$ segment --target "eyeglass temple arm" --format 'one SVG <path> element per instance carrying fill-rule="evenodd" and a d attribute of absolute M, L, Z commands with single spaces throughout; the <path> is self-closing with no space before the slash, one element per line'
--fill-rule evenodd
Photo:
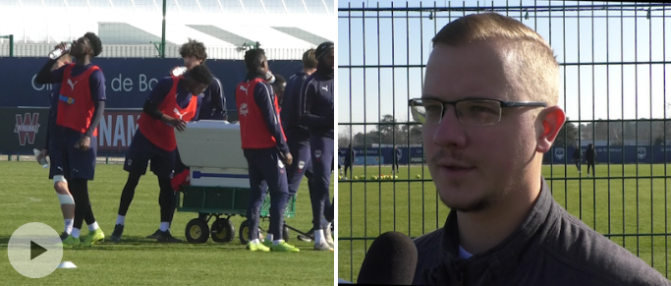
<path fill-rule="evenodd" d="M 540 106 L 547 107 L 547 104 L 543 102 L 510 102 L 502 101 L 501 104 L 502 107 L 510 107 L 529 106 Z"/>

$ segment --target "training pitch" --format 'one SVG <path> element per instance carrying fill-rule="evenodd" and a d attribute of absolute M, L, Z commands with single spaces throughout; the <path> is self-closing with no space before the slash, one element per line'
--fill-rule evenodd
<path fill-rule="evenodd" d="M 59 202 L 54 190 L 52 181 L 47 179 L 48 169 L 43 169 L 34 162 L 1 161 L 0 166 L 0 184 L 3 198 L 0 202 L 0 256 L 4 257 L 0 266 L 0 275 L 3 285 L 255 285 L 334 285 L 334 253 L 312 251 L 312 243 L 297 241 L 295 232 L 290 232 L 289 243 L 300 248 L 301 253 L 251 253 L 237 239 L 239 225 L 244 219 L 238 216 L 232 218 L 236 234 L 235 240 L 227 244 L 214 243 L 210 238 L 206 244 L 161 244 L 145 238 L 159 228 L 158 183 L 156 176 L 150 172 L 141 178 L 133 201 L 126 218 L 126 224 L 122 242 L 117 244 L 107 241 L 111 235 L 115 224 L 120 197 L 127 175 L 120 164 L 97 164 L 95 181 L 89 183 L 90 198 L 97 221 L 106 236 L 106 241 L 93 247 L 64 251 L 63 261 L 73 261 L 77 269 L 59 269 L 42 279 L 30 279 L 16 272 L 7 259 L 7 243 L 13 231 L 25 223 L 42 222 L 52 227 L 60 234 L 63 230 L 63 222 Z M 311 209 L 306 180 L 304 179 L 298 193 L 296 205 L 296 217 L 286 220 L 288 224 L 304 231 L 311 229 Z M 196 218 L 198 214 L 177 212 L 170 231 L 176 237 L 185 241 L 185 227 L 189 220 Z M 267 230 L 268 221 L 261 221 L 261 226 Z M 82 229 L 82 236 L 87 236 L 88 229 Z"/>

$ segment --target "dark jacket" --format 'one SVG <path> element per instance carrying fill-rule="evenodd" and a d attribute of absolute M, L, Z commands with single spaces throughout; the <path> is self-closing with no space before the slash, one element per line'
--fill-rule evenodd
<path fill-rule="evenodd" d="M 580 160 L 582 156 L 580 148 L 575 148 L 573 154 L 573 159 L 576 160 Z"/>
<path fill-rule="evenodd" d="M 586 152 L 586 160 L 590 162 L 594 162 L 595 160 L 596 155 L 595 153 L 595 149 L 587 149 Z"/>
<path fill-rule="evenodd" d="M 307 126 L 301 125 L 299 121 L 300 104 L 306 100 L 301 98 L 301 89 L 303 84 L 308 77 L 306 73 L 301 72 L 292 76 L 288 81 L 285 87 L 285 95 L 282 103 L 280 116 L 281 116 L 282 125 L 288 141 L 292 141 L 292 140 L 304 142 L 309 140 L 309 132 Z"/>
<path fill-rule="evenodd" d="M 643 261 L 631 253 L 590 228 L 572 215 L 555 202 L 543 178 L 542 190 L 534 206 L 524 222 L 508 237 L 493 249 L 465 260 L 459 258 L 459 237 L 457 225 L 457 215 L 455 211 L 450 212 L 444 227 L 416 239 L 415 243 L 418 249 L 418 262 L 413 284 L 418 285 L 542 285 L 569 285 L 573 286 L 588 285 L 671 285 L 669 281 Z"/>
<path fill-rule="evenodd" d="M 214 76 L 212 83 L 205 89 L 200 109 L 199 114 L 198 120 L 227 120 L 226 101 L 220 80 Z"/>
<path fill-rule="evenodd" d="M 345 156 L 345 164 L 349 166 L 354 162 L 356 157 L 355 152 L 353 148 L 349 148 L 346 155 Z"/>
<path fill-rule="evenodd" d="M 332 77 L 330 78 L 318 72 L 315 72 L 307 78 L 303 84 L 301 91 L 299 115 L 299 124 L 307 126 L 311 136 L 334 138 L 334 98 L 333 94 L 334 88 L 334 82 Z"/>

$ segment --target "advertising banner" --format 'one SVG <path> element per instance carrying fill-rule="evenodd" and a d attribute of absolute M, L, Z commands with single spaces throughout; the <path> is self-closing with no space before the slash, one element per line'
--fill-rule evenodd
<path fill-rule="evenodd" d="M 41 149 L 45 147 L 48 124 L 48 108 L 0 108 L 0 144 L 0 153 L 15 154 L 31 154 L 33 148 Z M 141 114 L 141 110 L 106 110 L 102 118 L 99 126 L 98 143 L 98 155 L 113 154 L 125 154 L 137 129 L 137 120 Z"/>
<path fill-rule="evenodd" d="M 106 98 L 106 108 L 142 108 L 144 102 L 154 86 L 160 79 L 169 76 L 169 72 L 175 67 L 183 65 L 183 59 L 137 58 L 96 58 L 92 62 L 100 67 L 105 76 Z M 44 58 L 0 58 L 0 66 L 7 67 L 0 69 L 0 78 L 4 79 L 0 83 L 0 107 L 18 107 L 22 106 L 35 107 L 45 107 L 49 105 L 49 94 L 52 88 L 52 84 L 36 84 L 35 78 L 42 67 L 47 61 L 46 55 Z M 236 60 L 209 60 L 205 62 L 215 77 L 219 78 L 226 100 L 226 108 L 229 114 L 229 121 L 237 120 L 237 116 L 235 100 L 235 87 L 246 78 L 246 70 L 244 61 Z M 283 75 L 287 80 L 292 75 L 302 70 L 302 61 L 269 61 L 269 67 L 273 73 Z"/>

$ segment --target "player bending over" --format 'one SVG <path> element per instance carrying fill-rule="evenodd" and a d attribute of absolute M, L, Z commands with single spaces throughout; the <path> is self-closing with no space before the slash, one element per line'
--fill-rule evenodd
<path fill-rule="evenodd" d="M 197 118 L 193 120 L 227 120 L 226 101 L 221 83 L 217 77 L 213 75 L 213 80 L 203 93 L 203 96 Z M 186 71 L 190 71 L 194 67 L 205 63 L 207 59 L 206 49 L 203 43 L 190 39 L 188 42 L 182 45 L 179 51 L 183 59 Z M 175 154 L 175 163 L 174 176 L 171 181 L 174 190 L 177 192 L 181 186 L 188 183 L 189 174 L 189 170 L 188 166 L 184 165 L 181 159 L 178 147 Z M 156 230 L 153 234 L 146 238 L 157 239 L 160 230 Z M 207 213 L 200 213 L 199 218 L 204 221 L 207 221 Z M 177 70 L 173 69 L 173 73 Z"/>
<path fill-rule="evenodd" d="M 151 161 L 150 169 L 157 176 L 160 189 L 159 199 L 160 211 L 160 220 L 159 233 L 156 239 L 161 242 L 181 242 L 181 240 L 174 238 L 169 231 L 169 227 L 174 215 L 175 205 L 175 195 L 170 180 L 174 170 L 176 143 L 174 130 L 183 131 L 186 126 L 186 122 L 198 116 L 200 95 L 213 80 L 212 75 L 208 68 L 203 65 L 198 65 L 180 77 L 170 76 L 159 81 L 148 97 L 143 108 L 143 112 L 138 121 L 138 128 L 127 153 L 123 169 L 129 173 L 128 179 L 122 193 L 116 224 L 111 240 L 115 242 L 120 241 L 124 227 L 126 214 L 131 203 L 140 177 L 146 173 L 148 161 Z"/>

